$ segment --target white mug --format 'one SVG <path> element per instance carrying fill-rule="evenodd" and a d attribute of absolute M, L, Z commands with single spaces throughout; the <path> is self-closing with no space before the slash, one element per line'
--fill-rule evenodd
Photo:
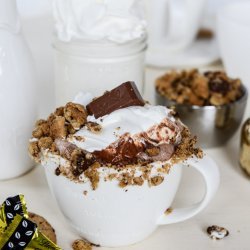
<path fill-rule="evenodd" d="M 243 83 L 248 89 L 250 92 L 250 72 L 249 68 L 250 62 L 250 2 L 244 1 L 236 1 L 224 6 L 218 11 L 217 18 L 217 28 L 219 47 L 222 59 L 227 73 L 232 77 L 236 77 L 241 79 Z"/>
<path fill-rule="evenodd" d="M 151 50 L 155 48 L 167 50 L 171 51 L 177 51 L 182 50 L 188 47 L 193 41 L 196 35 L 198 29 L 200 25 L 203 12 L 205 6 L 206 0 L 153 0 L 155 1 L 148 0 L 147 3 L 148 25 L 149 35 L 149 47 Z"/>
<path fill-rule="evenodd" d="M 148 183 L 144 182 L 143 186 L 128 186 L 124 188 L 118 187 L 118 180 L 106 181 L 101 177 L 97 190 L 92 190 L 89 182 L 81 183 L 76 183 L 63 176 L 56 176 L 55 171 L 57 164 L 49 161 L 45 166 L 45 170 L 49 186 L 53 194 L 57 201 L 59 207 L 69 224 L 77 231 L 80 236 L 95 244 L 108 247 L 114 247 L 128 245 L 141 241 L 151 234 L 160 225 L 164 225 L 183 221 L 192 217 L 206 207 L 218 189 L 219 183 L 219 172 L 216 164 L 210 157 L 206 156 L 200 160 L 193 158 L 188 159 L 186 163 L 173 165 L 170 172 L 164 176 L 164 180 L 160 185 L 149 187 Z M 171 206 L 179 185 L 181 178 L 183 165 L 191 166 L 200 172 L 205 181 L 206 187 L 205 195 L 201 201 L 192 206 L 183 208 L 173 208 L 173 212 L 168 215 L 163 213 Z M 86 196 L 82 193 L 87 190 Z"/>

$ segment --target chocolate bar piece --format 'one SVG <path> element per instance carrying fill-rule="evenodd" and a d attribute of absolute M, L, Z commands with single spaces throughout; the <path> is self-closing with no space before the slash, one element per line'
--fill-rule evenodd
<path fill-rule="evenodd" d="M 122 84 L 110 91 L 105 92 L 104 94 L 91 102 L 86 106 L 87 110 L 90 115 L 94 115 L 95 119 L 111 113 L 112 112 L 119 109 L 131 106 L 144 106 L 144 101 L 139 92 L 134 82 L 129 81 Z"/>

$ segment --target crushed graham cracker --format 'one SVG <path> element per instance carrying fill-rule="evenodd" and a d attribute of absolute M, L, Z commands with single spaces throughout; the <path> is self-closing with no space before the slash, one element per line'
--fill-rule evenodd
<path fill-rule="evenodd" d="M 73 135 L 72 137 L 76 140 L 82 142 L 86 141 L 85 140 L 82 136 Z"/>
<path fill-rule="evenodd" d="M 86 123 L 87 119 L 87 112 L 84 106 L 74 103 L 70 102 L 66 104 L 66 105 L 64 108 L 64 116 L 67 121 L 72 125 L 74 129 L 78 130 L 79 129 Z"/>
<path fill-rule="evenodd" d="M 96 133 L 96 134 L 100 133 L 102 129 L 101 125 L 95 122 L 87 122 L 86 125 L 88 130 L 92 132 L 92 133 Z"/>
<path fill-rule="evenodd" d="M 50 125 L 50 135 L 53 139 L 60 138 L 66 138 L 67 134 L 67 130 L 65 122 L 66 122 L 65 118 L 61 116 L 55 116 L 54 119 L 51 120 Z"/>
<path fill-rule="evenodd" d="M 88 242 L 87 241 L 82 239 L 77 239 L 79 240 L 75 240 L 72 245 L 72 249 L 75 250 L 92 250 L 92 244 Z"/>
<path fill-rule="evenodd" d="M 161 150 L 157 147 L 152 147 L 154 148 L 150 148 L 146 149 L 146 153 L 150 156 L 153 157 L 151 156 L 155 156 L 159 155 L 160 151 Z"/>
<path fill-rule="evenodd" d="M 110 180 L 111 181 L 117 177 L 117 173 L 113 173 L 108 175 L 108 180 Z"/>
<path fill-rule="evenodd" d="M 29 143 L 28 149 L 29 153 L 33 158 L 35 161 L 39 163 L 40 161 L 39 157 L 40 151 L 38 144 L 38 141 L 33 141 Z"/>
<path fill-rule="evenodd" d="M 90 180 L 91 184 L 93 190 L 96 190 L 98 186 L 100 178 L 97 169 L 98 167 L 99 169 L 100 165 L 98 162 L 96 162 L 84 172 L 84 175 Z"/>
<path fill-rule="evenodd" d="M 48 149 L 52 146 L 53 142 L 53 139 L 50 137 L 43 137 L 38 140 L 38 145 L 41 150 L 41 148 L 44 149 Z"/>
<path fill-rule="evenodd" d="M 50 114 L 47 120 L 41 119 L 36 122 L 35 127 L 32 133 L 33 138 L 39 139 L 36 141 L 32 140 L 29 144 L 28 150 L 31 156 L 36 162 L 41 162 L 39 157 L 41 150 L 45 149 L 49 149 L 50 152 L 57 154 L 58 152 L 55 142 L 58 138 L 63 139 L 67 138 L 69 134 L 73 134 L 76 132 L 76 128 L 80 128 L 84 126 L 86 122 L 87 113 L 85 109 L 82 105 L 73 103 L 67 103 L 65 107 L 60 107 L 56 109 L 54 113 Z"/>
<path fill-rule="evenodd" d="M 39 138 L 49 136 L 49 126 L 47 122 L 47 121 L 41 119 L 37 121 L 36 126 L 32 133 L 32 135 L 34 138 L 38 138 L 39 140 Z"/>
<path fill-rule="evenodd" d="M 56 109 L 54 113 L 56 116 L 64 116 L 64 107 L 63 106 L 56 108 Z"/>
<path fill-rule="evenodd" d="M 172 166 L 170 163 L 166 163 L 162 165 L 162 167 L 157 169 L 157 172 L 162 173 L 169 174 L 170 170 Z"/>
<path fill-rule="evenodd" d="M 121 174 L 119 178 L 120 178 L 119 182 L 119 186 L 122 188 L 123 188 L 129 185 L 132 185 L 133 181 L 133 180 L 132 176 L 128 173 L 125 173 Z"/>
<path fill-rule="evenodd" d="M 143 180 L 142 176 L 138 177 L 134 177 L 133 180 L 133 185 L 135 185 L 142 186 L 144 182 L 144 178 Z"/>
<path fill-rule="evenodd" d="M 193 156 L 195 156 L 198 158 L 202 158 L 203 156 L 203 152 L 200 148 L 196 148 L 195 145 L 197 141 L 197 140 L 196 136 L 192 137 L 191 136 L 190 131 L 186 128 L 184 128 L 181 133 L 182 139 L 181 143 L 177 146 L 175 151 L 171 159 L 171 164 L 174 164 L 182 162 Z"/>
<path fill-rule="evenodd" d="M 157 186 L 161 184 L 164 180 L 164 177 L 162 176 L 155 176 L 151 178 L 150 179 L 150 185 L 153 186 Z"/>
<path fill-rule="evenodd" d="M 66 124 L 67 132 L 70 136 L 71 135 L 75 133 L 76 133 L 77 130 L 71 125 L 73 124 Z"/>

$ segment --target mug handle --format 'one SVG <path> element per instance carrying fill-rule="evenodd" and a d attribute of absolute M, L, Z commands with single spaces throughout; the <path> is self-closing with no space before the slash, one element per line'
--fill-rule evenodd
<path fill-rule="evenodd" d="M 220 178 L 219 170 L 215 162 L 211 158 L 206 155 L 202 159 L 192 158 L 188 159 L 184 164 L 192 167 L 200 172 L 203 177 L 205 181 L 206 189 L 205 195 L 201 201 L 191 206 L 182 208 L 174 208 L 170 214 L 166 215 L 162 215 L 157 222 L 158 225 L 170 224 L 183 221 L 188 219 L 194 216 L 203 210 L 208 204 L 215 194 L 219 186 Z"/>
<path fill-rule="evenodd" d="M 168 3 L 168 13 L 169 17 L 168 22 L 168 28 L 167 35 L 169 40 L 173 42 L 177 39 L 181 39 L 186 35 L 190 33 L 187 31 L 189 24 L 189 20 L 191 16 L 189 12 L 190 12 L 190 3 L 186 0 L 169 0 Z M 177 26 L 178 23 L 178 28 L 176 28 Z"/>
<path fill-rule="evenodd" d="M 188 17 L 187 12 L 186 4 L 184 3 L 186 0 L 157 0 L 149 3 L 148 6 L 149 12 L 151 17 L 149 23 L 150 36 L 149 38 L 153 43 L 158 44 L 165 44 L 166 39 L 170 38 L 172 39 L 180 36 L 186 28 L 187 22 L 186 18 Z M 176 24 L 178 24 L 178 29 L 176 29 Z"/>
<path fill-rule="evenodd" d="M 205 6 L 206 0 L 201 0 L 197 1 L 191 0 L 169 0 L 168 10 L 169 14 L 168 31 L 167 36 L 171 43 L 175 43 L 176 49 L 180 49 L 184 48 L 189 44 L 190 44 L 194 37 L 196 33 L 199 26 L 200 21 Z M 193 10 L 196 10 L 194 14 Z M 176 43 L 178 43 L 178 47 L 177 45 Z"/>

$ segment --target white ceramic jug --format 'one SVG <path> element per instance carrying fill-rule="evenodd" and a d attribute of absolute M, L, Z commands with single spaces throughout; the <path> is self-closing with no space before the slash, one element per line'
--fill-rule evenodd
<path fill-rule="evenodd" d="M 20 24 L 17 12 L 15 0 L 0 0 L 0 113 L 1 117 L 0 128 L 0 180 L 13 178 L 26 172 L 31 168 L 33 164 L 28 155 L 27 150 L 28 141 L 36 118 L 37 110 L 37 81 L 35 75 L 34 64 L 29 50 L 20 30 Z"/>

